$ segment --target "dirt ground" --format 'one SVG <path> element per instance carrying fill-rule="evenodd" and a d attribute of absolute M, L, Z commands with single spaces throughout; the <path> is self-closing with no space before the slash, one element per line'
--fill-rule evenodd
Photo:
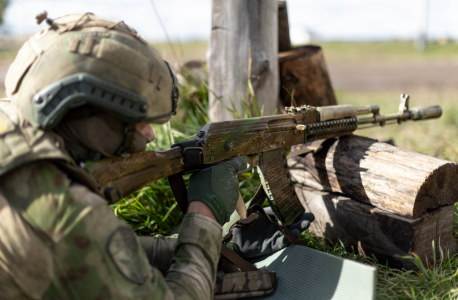
<path fill-rule="evenodd" d="M 453 87 L 458 87 L 458 61 L 439 61 L 417 62 L 409 62 L 405 63 L 399 62 L 372 63 L 344 62 L 336 62 L 330 61 L 327 64 L 332 83 L 334 88 L 339 90 L 396 90 L 405 89 L 406 91 L 419 88 L 436 90 L 439 89 Z"/>
<path fill-rule="evenodd" d="M 418 88 L 427 89 L 438 90 L 446 88 L 458 88 L 458 60 L 452 59 L 447 60 L 401 61 L 371 62 L 354 60 L 350 61 L 341 61 L 337 59 L 326 60 L 328 69 L 334 89 L 339 90 L 367 91 L 368 90 L 401 90 L 405 92 Z M 0 97 L 4 97 L 4 81 L 7 70 L 12 61 L 8 59 L 6 60 L 0 60 Z"/>

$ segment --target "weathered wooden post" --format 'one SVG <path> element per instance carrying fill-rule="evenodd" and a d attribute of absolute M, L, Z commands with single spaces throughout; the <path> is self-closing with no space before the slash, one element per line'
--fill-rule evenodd
<path fill-rule="evenodd" d="M 209 86 L 209 114 L 211 121 L 233 120 L 235 116 L 224 107 L 235 107 L 238 113 L 242 114 L 244 100 L 249 102 L 246 86 L 250 77 L 258 105 L 264 115 L 272 115 L 277 106 L 279 86 L 278 67 L 278 0 L 272 0 L 212 0 L 212 30 L 208 56 Z"/>
<path fill-rule="evenodd" d="M 279 52 L 282 52 L 291 50 L 291 43 L 289 31 L 289 25 L 288 18 L 286 1 L 278 1 L 278 33 L 279 45 L 278 50 L 279 48 Z"/>

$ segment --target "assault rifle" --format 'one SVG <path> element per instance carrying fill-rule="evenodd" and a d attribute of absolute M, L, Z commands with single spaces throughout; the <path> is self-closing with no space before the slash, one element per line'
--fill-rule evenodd
<path fill-rule="evenodd" d="M 257 167 L 265 193 L 279 221 L 283 224 L 289 224 L 304 211 L 294 190 L 287 166 L 286 147 L 334 137 L 349 135 L 358 129 L 395 123 L 400 124 L 407 120 L 421 120 L 441 117 L 442 111 L 439 105 L 435 105 L 409 108 L 409 95 L 402 94 L 398 113 L 383 115 L 379 113 L 380 109 L 378 105 L 370 105 L 358 107 L 350 105 L 341 105 L 321 107 L 304 106 L 300 107 L 287 107 L 285 114 L 228 121 L 208 123 L 197 132 L 193 141 L 185 142 L 176 147 L 163 151 L 146 151 L 133 154 L 128 157 L 120 157 L 105 159 L 87 166 L 90 171 L 100 182 L 103 187 L 114 187 L 125 196 L 154 181 L 180 173 L 191 173 L 214 164 L 225 161 L 237 156 L 246 156 L 251 169 Z M 357 115 L 372 114 L 368 117 L 357 119 Z"/>

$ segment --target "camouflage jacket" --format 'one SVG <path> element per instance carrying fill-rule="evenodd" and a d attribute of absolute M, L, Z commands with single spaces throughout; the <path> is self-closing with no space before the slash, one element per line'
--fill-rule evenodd
<path fill-rule="evenodd" d="M 66 155 L 56 137 L 21 123 L 21 119 L 13 120 L 0 110 L 0 299 L 212 299 L 221 242 L 221 227 L 217 222 L 198 214 L 186 214 L 177 240 L 163 238 L 148 240 L 151 249 L 155 249 L 158 259 L 154 259 L 165 274 L 150 265 L 147 256 L 131 228 L 117 219 L 97 189 Z M 159 260 L 165 261 L 167 256 L 168 262 L 160 265 Z"/>

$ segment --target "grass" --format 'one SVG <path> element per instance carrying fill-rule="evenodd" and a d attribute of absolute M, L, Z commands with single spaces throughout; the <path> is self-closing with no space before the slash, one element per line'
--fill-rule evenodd
<path fill-rule="evenodd" d="M 346 42 L 332 42 L 318 43 L 323 49 L 327 63 L 340 62 L 352 62 L 352 61 L 377 63 L 378 62 L 395 62 L 399 61 L 406 62 L 418 62 L 423 63 L 431 61 L 458 60 L 458 44 L 454 43 L 448 43 L 444 44 L 436 43 L 429 43 L 425 51 L 421 52 L 417 51 L 413 42 L 398 41 L 400 42 L 356 42 L 352 43 Z"/>

